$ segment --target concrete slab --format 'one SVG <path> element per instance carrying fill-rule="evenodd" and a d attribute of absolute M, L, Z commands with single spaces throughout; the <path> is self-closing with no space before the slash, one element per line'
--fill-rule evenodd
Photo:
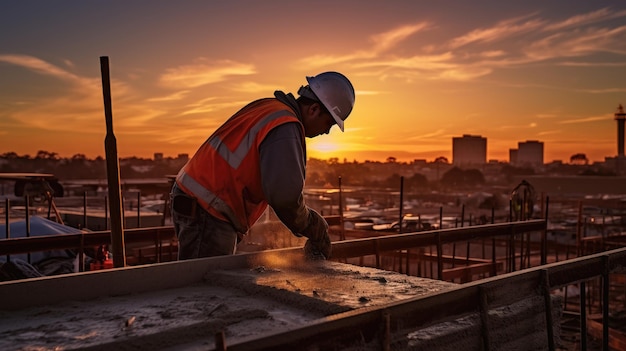
<path fill-rule="evenodd" d="M 290 329 L 329 315 L 370 306 L 379 306 L 386 303 L 442 291 L 456 286 L 456 284 L 409 276 L 376 269 L 326 261 L 313 262 L 288 260 L 285 255 L 262 255 L 262 259 L 250 261 L 248 266 L 229 269 L 208 270 L 203 281 L 180 287 L 79 301 L 67 301 L 51 305 L 31 307 L 12 311 L 0 311 L 0 350 L 94 349 L 127 350 L 203 349 L 213 347 L 215 334 L 222 331 L 229 342 Z M 72 289 L 71 280 L 66 279 L 67 289 Z M 115 272 L 109 272 L 109 278 L 114 278 Z"/>

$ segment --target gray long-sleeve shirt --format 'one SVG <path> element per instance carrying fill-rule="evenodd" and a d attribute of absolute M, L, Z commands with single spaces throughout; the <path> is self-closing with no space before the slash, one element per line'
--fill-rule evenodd
<path fill-rule="evenodd" d="M 299 124 L 294 122 L 282 124 L 270 131 L 260 146 L 260 164 L 263 190 L 267 201 L 279 218 L 294 234 L 298 235 L 308 226 L 309 211 L 304 202 L 303 193 L 306 174 L 306 151 L 304 137 Z M 297 116 L 301 121 L 300 109 L 293 95 L 277 91 L 274 96 L 295 111 Z"/>

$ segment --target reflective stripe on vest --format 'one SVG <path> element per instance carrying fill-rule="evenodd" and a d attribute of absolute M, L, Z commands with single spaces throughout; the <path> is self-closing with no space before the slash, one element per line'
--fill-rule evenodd
<path fill-rule="evenodd" d="M 198 198 L 205 202 L 227 218 L 239 233 L 246 233 L 248 229 L 246 225 L 244 225 L 239 221 L 230 207 L 221 199 L 197 182 L 182 170 L 178 175 L 177 180 L 186 188 L 190 191 Z"/>
<path fill-rule="evenodd" d="M 248 132 L 236 149 L 232 153 L 229 149 L 222 141 L 218 135 L 213 135 L 208 142 L 217 152 L 232 168 L 237 169 L 255 142 L 256 137 L 259 132 L 265 125 L 274 120 L 288 115 L 295 117 L 291 111 L 285 110 L 281 110 L 272 113 L 253 126 Z"/>

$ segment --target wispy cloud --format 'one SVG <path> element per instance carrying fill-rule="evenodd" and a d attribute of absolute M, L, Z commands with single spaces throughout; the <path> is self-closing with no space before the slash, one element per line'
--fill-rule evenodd
<path fill-rule="evenodd" d="M 548 113 L 544 113 L 542 114 L 538 114 L 534 116 L 540 119 L 551 119 L 559 117 L 559 115 L 558 114 Z"/>
<path fill-rule="evenodd" d="M 389 50 L 413 35 L 418 32 L 427 29 L 431 26 L 427 21 L 414 24 L 406 25 L 398 27 L 383 33 L 373 35 L 371 39 L 374 44 L 372 51 L 379 53 Z"/>
<path fill-rule="evenodd" d="M 528 32 L 539 28 L 545 24 L 545 20 L 533 19 L 526 20 L 530 17 L 535 15 L 529 15 L 521 17 L 505 20 L 498 23 L 495 26 L 487 28 L 475 29 L 468 33 L 453 39 L 449 43 L 449 47 L 456 48 L 472 43 L 481 42 L 491 42 L 504 39 L 514 35 Z"/>
<path fill-rule="evenodd" d="M 374 61 L 359 63 L 354 65 L 358 67 L 385 67 L 409 69 L 422 70 L 433 70 L 448 69 L 457 66 L 449 61 L 453 58 L 453 54 L 450 51 L 436 55 L 413 56 L 409 57 L 387 58 Z"/>
<path fill-rule="evenodd" d="M 483 76 L 490 74 L 493 70 L 491 68 L 485 67 L 460 66 L 453 69 L 448 69 L 441 72 L 437 75 L 430 78 L 433 79 L 441 79 L 452 80 L 465 81 L 474 79 Z"/>
<path fill-rule="evenodd" d="M 559 130 L 545 130 L 547 131 L 542 131 L 537 133 L 537 136 L 544 136 L 549 135 L 560 134 L 563 132 Z"/>
<path fill-rule="evenodd" d="M 528 57 L 537 60 L 544 60 L 561 57 L 566 58 L 591 54 L 597 52 L 611 52 L 621 54 L 626 54 L 626 26 L 614 28 L 591 28 L 583 30 L 579 29 L 567 32 L 561 32 L 542 38 L 527 46 L 524 51 Z"/>
<path fill-rule="evenodd" d="M 101 79 L 81 76 L 38 58 L 24 55 L 0 55 L 0 61 L 22 67 L 35 73 L 55 78 L 66 83 L 61 87 L 55 87 L 59 93 L 27 103 L 21 104 L 20 108 L 8 114 L 9 118 L 17 123 L 37 130 L 54 131 L 79 131 L 83 133 L 102 133 L 105 125 Z M 165 113 L 152 103 L 167 100 L 166 98 L 144 99 L 127 83 L 118 79 L 111 78 L 111 91 L 113 104 L 114 126 L 127 133 L 149 133 L 159 127 L 147 123 Z M 74 66 L 63 60 L 63 64 L 71 68 Z M 174 93 L 169 99 L 176 98 Z M 124 106 L 120 110 L 117 106 Z M 152 102 L 146 105 L 145 101 Z"/>
<path fill-rule="evenodd" d="M 186 97 L 188 95 L 189 91 L 190 90 L 182 90 L 184 91 L 180 91 L 164 96 L 148 98 L 147 101 L 152 102 L 160 102 L 175 101 L 179 101 Z"/>
<path fill-rule="evenodd" d="M 592 94 L 597 94 L 616 93 L 626 93 L 626 88 L 605 88 L 603 89 L 587 89 L 577 90 L 579 91 Z"/>
<path fill-rule="evenodd" d="M 609 19 L 612 19 L 626 16 L 626 11 L 614 11 L 609 8 L 604 8 L 589 13 L 578 15 L 573 16 L 562 21 L 547 25 L 543 29 L 543 31 L 552 31 L 578 27 L 582 25 L 585 25 Z"/>
<path fill-rule="evenodd" d="M 626 11 L 614 11 L 608 8 L 555 20 L 541 17 L 538 12 L 499 21 L 492 26 L 472 29 L 441 44 L 429 44 L 425 37 L 419 46 L 400 45 L 423 31 L 443 28 L 427 21 L 397 27 L 371 36 L 373 47 L 340 56 L 320 55 L 302 60 L 311 64 L 325 65 L 336 64 L 344 64 L 361 69 L 383 69 L 378 74 L 381 79 L 388 77 L 403 77 L 410 82 L 412 76 L 423 79 L 468 81 L 489 75 L 499 69 L 522 66 L 550 60 L 553 65 L 567 65 L 622 66 L 622 62 L 603 63 L 604 60 L 591 59 L 584 63 L 571 62 L 571 57 L 589 57 L 606 51 L 626 56 L 626 26 L 617 26 L 609 20 L 626 16 Z M 402 51 L 394 49 L 402 47 Z"/>
<path fill-rule="evenodd" d="M 426 21 L 396 27 L 384 32 L 371 35 L 369 40 L 374 44 L 369 48 L 342 55 L 332 55 L 322 54 L 306 57 L 300 60 L 300 63 L 309 67 L 318 67 L 331 66 L 349 62 L 355 64 L 359 62 L 368 62 L 373 63 L 372 66 L 376 66 L 376 61 L 385 53 L 398 46 L 404 41 L 419 32 L 428 29 L 433 25 Z"/>
<path fill-rule="evenodd" d="M 305 58 L 300 62 L 308 66 L 326 66 L 343 64 L 362 69 L 382 68 L 386 70 L 378 74 L 382 78 L 389 76 L 408 77 L 419 72 L 422 78 L 442 80 L 471 80 L 491 74 L 495 69 L 518 66 L 557 57 L 579 56 L 612 46 L 614 51 L 619 51 L 620 45 L 614 45 L 622 35 L 621 28 L 589 28 L 583 33 L 572 33 L 569 27 L 597 22 L 609 18 L 609 11 L 605 9 L 590 13 L 576 16 L 554 23 L 539 17 L 538 12 L 500 21 L 493 26 L 474 29 L 439 45 L 427 43 L 427 38 L 420 41 L 421 45 L 417 47 L 401 45 L 421 32 L 439 27 L 426 21 L 395 27 L 383 32 L 371 35 L 372 47 L 341 55 L 328 55 L 322 54 Z M 402 46 L 402 50 L 394 50 Z"/>
<path fill-rule="evenodd" d="M 607 67 L 611 68 L 616 67 L 626 67 L 626 62 L 579 62 L 567 61 L 565 62 L 557 63 L 557 65 L 565 66 L 578 67 Z"/>
<path fill-rule="evenodd" d="M 40 74 L 54 77 L 68 82 L 72 82 L 80 84 L 94 84 L 95 80 L 81 77 L 59 67 L 49 63 L 36 57 L 25 55 L 15 55 L 0 55 L 0 62 L 4 62 L 9 64 L 16 65 Z"/>
<path fill-rule="evenodd" d="M 163 75 L 159 78 L 159 83 L 162 87 L 177 89 L 183 89 L 194 88 L 208 84 L 224 81 L 234 76 L 242 76 L 251 75 L 256 73 L 255 65 L 228 60 L 212 61 L 202 58 L 197 58 L 194 63 L 167 69 Z"/>
<path fill-rule="evenodd" d="M 57 94 L 51 97 L 40 98 L 33 102 L 21 104 L 20 108 L 9 114 L 11 119 L 22 125 L 43 130 L 55 130 L 59 131 L 78 130 L 85 132 L 93 131 L 97 128 L 101 128 L 104 123 L 101 83 L 100 79 L 82 77 L 36 57 L 24 55 L 0 55 L 0 62 L 16 65 L 31 71 L 35 73 L 55 78 L 66 83 L 62 87 L 56 86 Z M 112 80 L 111 85 L 115 96 L 127 96 L 127 86 L 116 80 Z"/>
<path fill-rule="evenodd" d="M 611 116 L 590 116 L 592 117 L 588 117 L 574 118 L 566 120 L 559 121 L 556 123 L 563 124 L 572 124 L 585 123 L 599 121 L 605 121 L 609 120 L 613 117 Z"/>

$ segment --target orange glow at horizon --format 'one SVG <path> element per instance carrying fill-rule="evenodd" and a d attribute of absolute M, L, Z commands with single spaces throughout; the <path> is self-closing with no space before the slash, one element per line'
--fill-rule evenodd
<path fill-rule="evenodd" d="M 68 2 L 49 0 L 36 13 L 26 3 L 0 2 L 1 43 L 0 64 L 0 152 L 35 156 L 40 149 L 67 158 L 80 153 L 92 158 L 104 155 L 105 128 L 99 56 L 109 55 L 114 128 L 120 157 L 152 158 L 155 152 L 171 158 L 183 153 L 191 156 L 209 135 L 236 111 L 254 99 L 272 97 L 275 89 L 295 94 L 307 77 L 330 69 L 348 75 L 356 90 L 356 103 L 343 134 L 335 126 L 328 135 L 307 140 L 309 158 L 384 161 L 391 156 L 405 163 L 419 158 L 431 161 L 442 156 L 452 160 L 452 138 L 468 134 L 487 137 L 487 159 L 508 162 L 509 150 L 530 139 L 545 142 L 544 160 L 569 162 L 570 155 L 584 153 L 591 162 L 617 155 L 615 108 L 626 99 L 626 4 L 572 3 L 565 7 L 534 0 L 521 3 L 466 2 L 461 0 L 443 3 L 342 1 L 311 6 L 297 2 L 283 6 L 280 21 L 267 12 L 268 3 L 190 2 L 156 4 L 147 15 L 144 8 L 153 2 L 114 3 Z M 324 27 L 303 23 L 301 14 L 324 19 Z M 114 29 L 104 14 L 117 14 Z M 466 16 L 469 10 L 480 15 Z"/>

